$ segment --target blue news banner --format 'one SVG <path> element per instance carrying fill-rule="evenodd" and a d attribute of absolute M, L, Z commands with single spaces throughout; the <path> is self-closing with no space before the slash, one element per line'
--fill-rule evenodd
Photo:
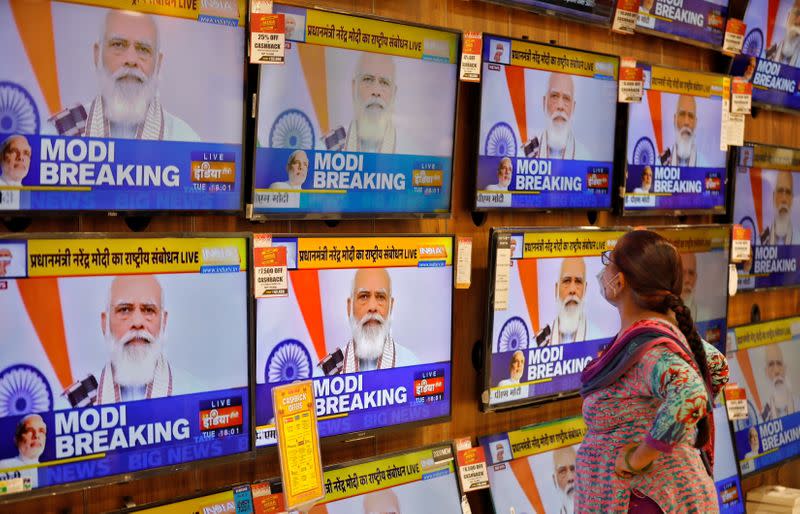
<path fill-rule="evenodd" d="M 787 65 L 748 55 L 743 53 L 735 57 L 731 66 L 731 76 L 743 76 L 753 84 L 752 100 L 754 102 L 776 106 L 788 109 L 800 110 L 800 69 Z M 748 78 L 745 73 L 753 75 Z M 754 67 L 751 71 L 747 70 Z"/>
<path fill-rule="evenodd" d="M 744 289 L 780 287 L 800 285 L 800 271 L 797 264 L 800 257 L 800 245 L 754 245 L 752 249 L 752 261 L 748 270 L 743 265 L 739 265 L 739 288 Z"/>
<path fill-rule="evenodd" d="M 22 182 L 23 188 L 19 204 L 19 210 L 120 210 L 141 211 L 164 210 L 238 210 L 241 206 L 241 145 L 192 142 L 186 142 L 24 135 L 32 150 L 29 170 Z"/>
<path fill-rule="evenodd" d="M 445 213 L 450 211 L 452 159 L 448 157 L 311 150 L 303 150 L 308 164 L 307 174 L 300 185 L 290 190 L 285 188 L 288 181 L 287 164 L 295 149 L 256 148 L 253 209 L 258 213 L 389 213 L 396 212 Z"/>
<path fill-rule="evenodd" d="M 712 210 L 724 208 L 726 196 L 725 183 L 726 171 L 723 167 L 651 166 L 652 184 L 648 194 L 627 195 L 625 199 L 625 208 L 629 210 L 653 209 L 664 210 Z M 627 193 L 633 193 L 636 186 L 640 184 L 645 165 L 628 164 Z"/>
<path fill-rule="evenodd" d="M 478 156 L 478 164 L 476 205 L 480 208 L 533 208 L 538 209 L 561 208 L 608 208 L 611 204 L 612 162 L 554 159 L 487 156 Z M 494 189 L 494 185 L 498 184 L 498 170 L 502 159 L 510 159 L 512 164 L 512 176 L 507 188 L 503 190 Z"/>
<path fill-rule="evenodd" d="M 374 429 L 450 415 L 450 362 L 443 362 L 313 378 L 317 417 L 320 437 L 324 437 Z M 256 385 L 256 426 L 272 425 L 273 412 L 272 388 L 282 383 L 267 383 Z M 256 445 L 274 444 L 274 437 L 264 436 Z"/>
<path fill-rule="evenodd" d="M 759 437 L 759 453 L 753 457 L 745 457 L 750 448 L 749 435 L 749 427 L 735 432 L 737 457 L 744 474 L 748 474 L 795 457 L 800 454 L 800 412 L 794 413 L 774 420 L 763 422 L 755 426 Z"/>
<path fill-rule="evenodd" d="M 39 413 L 47 427 L 46 445 L 38 469 L 38 486 L 42 487 L 98 478 L 229 455 L 248 451 L 250 447 L 248 400 L 247 387 L 234 389 L 65 410 Z M 21 416 L 0 419 L 0 434 L 6 436 L 0 444 L 0 458 L 16 457 L 17 453 L 12 436 Z"/>

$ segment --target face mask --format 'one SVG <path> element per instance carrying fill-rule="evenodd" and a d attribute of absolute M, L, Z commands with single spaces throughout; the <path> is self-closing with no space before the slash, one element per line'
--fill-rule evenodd
<path fill-rule="evenodd" d="M 603 280 L 603 276 L 606 268 L 604 268 L 598 273 L 597 278 L 600 288 L 600 293 L 603 298 L 610 303 L 612 303 L 609 299 L 606 293 L 606 289 L 610 283 L 614 282 L 620 274 L 619 272 L 613 276 L 610 280 L 606 281 Z M 613 293 L 615 297 L 617 293 L 616 288 L 612 289 L 614 289 Z"/>

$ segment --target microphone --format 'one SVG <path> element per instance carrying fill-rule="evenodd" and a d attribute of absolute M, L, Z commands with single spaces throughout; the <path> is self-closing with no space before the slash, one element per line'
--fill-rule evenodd
<path fill-rule="evenodd" d="M 336 350 L 329 354 L 318 363 L 318 365 L 326 376 L 340 375 L 343 371 L 344 365 L 344 356 L 342 351 L 340 348 L 336 348 Z"/>
<path fill-rule="evenodd" d="M 87 377 L 74 383 L 64 390 L 62 396 L 68 400 L 72 407 L 85 407 L 94 405 L 97 399 L 97 395 L 98 383 L 94 375 L 90 374 Z"/>
<path fill-rule="evenodd" d="M 536 343 L 537 343 L 537 347 L 546 346 L 550 344 L 550 340 L 551 330 L 550 325 L 546 325 L 535 337 Z"/>
<path fill-rule="evenodd" d="M 346 140 L 346 132 L 343 126 L 340 126 L 328 133 L 323 136 L 323 140 L 325 145 L 328 150 L 341 151 L 344 147 Z"/>
<path fill-rule="evenodd" d="M 540 144 L 538 139 L 539 138 L 535 137 L 529 141 L 523 148 L 524 154 L 525 152 L 526 157 L 531 158 L 538 158 L 540 153 Z"/>

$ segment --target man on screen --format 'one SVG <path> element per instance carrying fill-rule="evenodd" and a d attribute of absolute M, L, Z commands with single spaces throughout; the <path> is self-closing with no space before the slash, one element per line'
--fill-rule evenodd
<path fill-rule="evenodd" d="M 29 479 L 31 488 L 38 488 L 38 468 L 34 468 L 10 470 L 10 468 L 19 468 L 25 466 L 39 464 L 39 459 L 45 448 L 46 442 L 47 428 L 41 416 L 37 414 L 29 414 L 20 420 L 15 429 L 14 442 L 18 452 L 16 457 L 0 460 L 0 481 L 20 478 Z"/>
<path fill-rule="evenodd" d="M 543 98 L 543 109 L 546 120 L 546 128 L 525 146 L 526 157 L 535 158 L 542 158 L 578 160 L 589 160 L 588 153 L 576 139 L 572 129 L 572 119 L 576 106 L 575 91 L 573 79 L 571 75 L 554 72 L 550 74 L 547 83 L 547 89 Z"/>
<path fill-rule="evenodd" d="M 398 497 L 391 489 L 385 489 L 364 495 L 363 504 L 363 510 L 364 514 L 401 514 Z"/>
<path fill-rule="evenodd" d="M 350 122 L 344 149 L 350 151 L 381 153 L 394 153 L 396 148 L 396 131 L 393 118 L 394 106 L 397 90 L 395 64 L 392 56 L 366 52 L 360 56 L 352 82 L 353 105 L 355 118 Z"/>
<path fill-rule="evenodd" d="M 99 38 L 93 47 L 93 59 L 97 76 L 99 93 L 94 99 L 82 105 L 66 109 L 50 118 L 59 134 L 73 136 L 133 139 L 188 141 L 199 141 L 198 135 L 187 123 L 164 109 L 161 104 L 159 94 L 159 79 L 163 58 L 159 30 L 153 15 L 127 11 L 109 10 L 99 31 Z"/>
<path fill-rule="evenodd" d="M 778 171 L 772 197 L 773 201 L 773 220 L 760 236 L 761 245 L 781 245 L 800 244 L 800 227 L 794 227 L 792 220 L 793 188 L 793 176 L 791 171 Z"/>
<path fill-rule="evenodd" d="M 503 157 L 498 165 L 497 178 L 497 184 L 490 184 L 486 186 L 486 190 L 495 191 L 507 191 L 512 179 L 512 160 L 508 157 Z"/>
<path fill-rule="evenodd" d="M 572 447 L 566 447 L 557 449 L 553 451 L 553 463 L 554 467 L 553 480 L 558 492 L 559 499 L 561 504 L 560 514 L 574 514 L 574 500 L 576 469 L 576 450 Z"/>
<path fill-rule="evenodd" d="M 352 339 L 347 343 L 344 354 L 344 373 L 408 366 L 417 364 L 417 359 L 411 351 L 401 345 L 396 343 L 391 335 L 391 318 L 395 300 L 392 296 L 392 286 L 390 274 L 384 268 L 364 268 L 356 271 L 353 278 L 351 294 L 347 301 L 347 314 L 350 320 Z"/>
<path fill-rule="evenodd" d="M 653 173 L 651 166 L 647 165 L 649 166 L 645 166 L 642 172 L 641 186 L 634 189 L 634 193 L 646 194 L 650 193 L 652 185 Z"/>
<path fill-rule="evenodd" d="M 518 385 L 523 374 L 525 362 L 525 358 L 524 353 L 520 350 L 518 350 L 513 353 L 509 368 L 509 378 L 501 380 L 498 384 L 498 387 L 501 387 L 511 385 Z"/>
<path fill-rule="evenodd" d="M 109 361 L 102 370 L 98 381 L 97 404 L 104 404 L 172 396 L 178 386 L 186 386 L 189 380 L 178 375 L 167 360 L 164 351 L 168 313 L 164 308 L 164 292 L 158 279 L 152 275 L 129 275 L 115 277 L 110 286 L 106 310 L 100 314 L 101 328 L 111 353 Z"/>
<path fill-rule="evenodd" d="M 695 322 L 704 320 L 698 319 L 698 307 L 696 302 L 694 293 L 697 280 L 697 259 L 695 253 L 680 253 L 682 265 L 683 277 L 683 283 L 681 297 L 686 307 L 690 309 L 692 318 Z"/>
<path fill-rule="evenodd" d="M 664 152 L 660 158 L 661 164 L 667 166 L 699 166 L 697 149 L 695 145 L 697 120 L 697 109 L 695 97 L 688 95 L 679 95 L 673 119 L 675 131 L 675 143 Z"/>
<path fill-rule="evenodd" d="M 771 391 L 765 403 L 762 413 L 762 420 L 768 421 L 792 414 L 800 408 L 800 400 L 795 395 L 786 374 L 786 368 L 782 351 L 779 345 L 773 344 L 766 347 L 764 354 L 766 364 L 765 373 L 771 386 Z"/>
<path fill-rule="evenodd" d="M 301 190 L 308 174 L 309 161 L 306 152 L 302 150 L 295 150 L 290 156 L 286 165 L 287 176 L 288 180 L 284 181 L 275 182 L 270 185 L 269 189 L 285 190 L 290 189 Z"/>
<path fill-rule="evenodd" d="M 31 161 L 31 147 L 26 137 L 22 135 L 10 135 L 0 145 L 0 155 L 2 159 L 0 163 L 0 187 L 22 187 L 22 182 L 28 173 Z M 15 210 L 28 207 L 29 199 L 27 192 L 16 190 L 0 189 L 0 210 Z"/>
<path fill-rule="evenodd" d="M 555 298 L 558 309 L 558 314 L 552 324 L 545 327 L 536 337 L 539 346 L 555 345 L 592 340 L 600 337 L 595 327 L 587 320 L 585 310 L 586 276 L 586 265 L 584 259 L 580 257 L 572 257 L 562 259 L 559 276 L 555 286 Z"/>
<path fill-rule="evenodd" d="M 783 40 L 775 44 L 766 51 L 766 59 L 795 67 L 800 67 L 800 0 L 796 0 L 790 8 L 785 21 L 785 34 Z"/>

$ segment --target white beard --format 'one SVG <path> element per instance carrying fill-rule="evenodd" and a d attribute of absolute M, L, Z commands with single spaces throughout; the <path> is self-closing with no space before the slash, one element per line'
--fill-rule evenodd
<path fill-rule="evenodd" d="M 796 55 L 800 46 L 800 27 L 794 26 L 787 27 L 786 32 L 786 36 L 781 47 L 781 58 L 786 61 L 791 62 L 792 58 Z"/>
<path fill-rule="evenodd" d="M 523 373 L 523 369 L 518 372 L 511 372 L 510 375 L 510 379 L 518 383 L 521 379 Z"/>
<path fill-rule="evenodd" d="M 112 347 L 111 360 L 114 373 L 114 381 L 121 386 L 140 386 L 148 384 L 153 380 L 157 361 L 162 355 L 165 337 L 163 335 L 156 337 L 144 330 L 131 330 L 117 340 L 108 332 L 105 339 Z M 135 338 L 141 338 L 147 340 L 150 344 L 142 345 L 128 346 L 124 344 Z"/>
<path fill-rule="evenodd" d="M 578 329 L 583 312 L 582 307 L 583 307 L 582 300 L 573 295 L 571 295 L 564 299 L 561 304 L 558 316 L 560 333 L 571 334 L 575 333 Z M 577 305 L 567 305 L 568 301 L 577 301 Z"/>
<path fill-rule="evenodd" d="M 791 230 L 791 215 L 788 209 L 785 213 L 779 209 L 777 214 L 775 218 L 775 235 L 781 238 L 785 238 L 790 234 Z"/>
<path fill-rule="evenodd" d="M 775 409 L 781 412 L 785 411 L 792 414 L 794 411 L 793 398 L 791 389 L 786 378 L 782 381 L 775 381 L 774 386 L 773 398 L 775 401 Z"/>
<path fill-rule="evenodd" d="M 355 350 L 355 354 L 358 359 L 370 361 L 375 361 L 382 355 L 385 343 L 390 333 L 390 328 L 391 322 L 390 318 L 384 319 L 378 314 L 367 314 L 359 321 L 351 312 L 350 321 Z M 380 321 L 379 327 L 365 326 L 365 323 L 372 320 Z"/>
<path fill-rule="evenodd" d="M 560 487 L 556 487 L 560 501 L 564 507 L 567 514 L 574 514 L 574 498 L 572 494 L 568 494 L 563 491 Z M 574 486 L 571 486 L 573 491 L 574 491 Z"/>
<path fill-rule="evenodd" d="M 692 150 L 694 146 L 694 132 L 686 128 L 680 130 L 676 143 L 676 152 L 679 159 L 683 160 L 687 160 L 691 158 Z"/>
<path fill-rule="evenodd" d="M 358 132 L 359 143 L 368 150 L 380 150 L 387 127 L 391 124 L 392 110 L 392 105 L 386 103 L 382 98 L 373 98 L 365 105 L 354 93 L 354 104 L 356 107 L 356 121 Z"/>
<path fill-rule="evenodd" d="M 139 124 L 144 120 L 151 101 L 156 97 L 158 83 L 156 74 L 149 78 L 137 68 L 121 67 L 112 74 L 107 72 L 102 65 L 98 69 L 98 74 L 105 111 L 105 115 L 110 122 L 126 124 Z M 128 79 L 119 80 L 127 75 Z"/>
<path fill-rule="evenodd" d="M 547 129 L 547 143 L 550 149 L 558 152 L 562 151 L 566 148 L 569 137 L 571 126 L 569 121 L 563 121 L 559 123 L 555 123 L 555 118 L 559 116 L 567 117 L 563 112 L 555 111 L 550 117 Z"/>

